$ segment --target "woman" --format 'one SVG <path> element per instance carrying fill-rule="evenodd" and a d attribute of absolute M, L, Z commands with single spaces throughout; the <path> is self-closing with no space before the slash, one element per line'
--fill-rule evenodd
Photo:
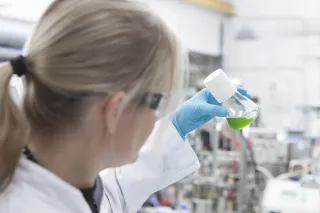
<path fill-rule="evenodd" d="M 124 212 L 133 213 L 137 211 L 150 194 L 184 177 L 199 168 L 198 160 L 187 142 L 182 141 L 188 133 L 216 116 L 226 116 L 227 112 L 219 106 L 207 90 L 202 91 L 184 104 L 174 113 L 169 116 L 165 116 L 154 126 L 157 112 L 169 111 L 169 102 L 164 101 L 164 96 L 169 100 L 177 97 L 174 92 L 180 81 L 181 52 L 175 36 L 171 31 L 160 19 L 136 2 L 127 0 L 57 0 L 51 4 L 40 20 L 24 51 L 24 55 L 0 65 L 0 128 L 0 211 L 8 213 L 25 213 L 36 212 L 55 213 Z M 11 79 L 14 74 L 25 80 L 23 100 L 19 108 L 12 99 L 9 88 Z"/>

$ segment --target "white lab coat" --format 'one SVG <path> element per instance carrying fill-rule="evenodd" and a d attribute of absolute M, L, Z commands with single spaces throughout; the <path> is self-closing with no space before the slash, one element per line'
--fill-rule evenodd
<path fill-rule="evenodd" d="M 108 169 L 100 173 L 105 187 L 100 213 L 136 213 L 142 205 L 149 195 L 177 181 L 190 174 L 199 168 L 199 162 L 188 142 L 183 141 L 173 125 L 167 117 L 157 123 L 153 132 L 142 149 L 137 161 L 133 164 L 114 169 Z M 22 157 L 13 180 L 9 187 L 0 197 L 0 213 L 92 213 L 81 192 L 76 188 L 70 185 L 49 171 L 30 161 Z"/>

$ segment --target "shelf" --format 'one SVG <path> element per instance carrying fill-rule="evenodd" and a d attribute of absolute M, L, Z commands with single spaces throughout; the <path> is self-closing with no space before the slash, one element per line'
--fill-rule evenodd
<path fill-rule="evenodd" d="M 234 6 L 230 3 L 225 2 L 221 0 L 185 0 L 187 1 L 201 6 L 217 10 L 217 11 L 227 15 L 233 15 L 235 14 L 235 10 Z"/>

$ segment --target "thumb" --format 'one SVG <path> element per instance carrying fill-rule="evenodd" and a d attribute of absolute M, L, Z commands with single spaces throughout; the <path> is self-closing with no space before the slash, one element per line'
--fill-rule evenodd
<path fill-rule="evenodd" d="M 212 117 L 224 117 L 228 116 L 229 113 L 228 112 L 224 107 L 220 106 L 213 105 L 207 104 L 202 107 L 202 109 L 204 114 Z"/>

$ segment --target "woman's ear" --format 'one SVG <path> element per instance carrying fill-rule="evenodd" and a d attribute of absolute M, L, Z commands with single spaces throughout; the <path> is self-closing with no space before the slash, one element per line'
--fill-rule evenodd
<path fill-rule="evenodd" d="M 110 134 L 114 134 L 116 132 L 118 124 L 120 120 L 121 116 L 121 110 L 122 110 L 121 106 L 126 95 L 124 91 L 119 91 L 112 96 L 107 99 L 104 104 L 104 112 L 103 110 L 105 121 L 105 125 L 107 129 L 107 130 Z"/>

